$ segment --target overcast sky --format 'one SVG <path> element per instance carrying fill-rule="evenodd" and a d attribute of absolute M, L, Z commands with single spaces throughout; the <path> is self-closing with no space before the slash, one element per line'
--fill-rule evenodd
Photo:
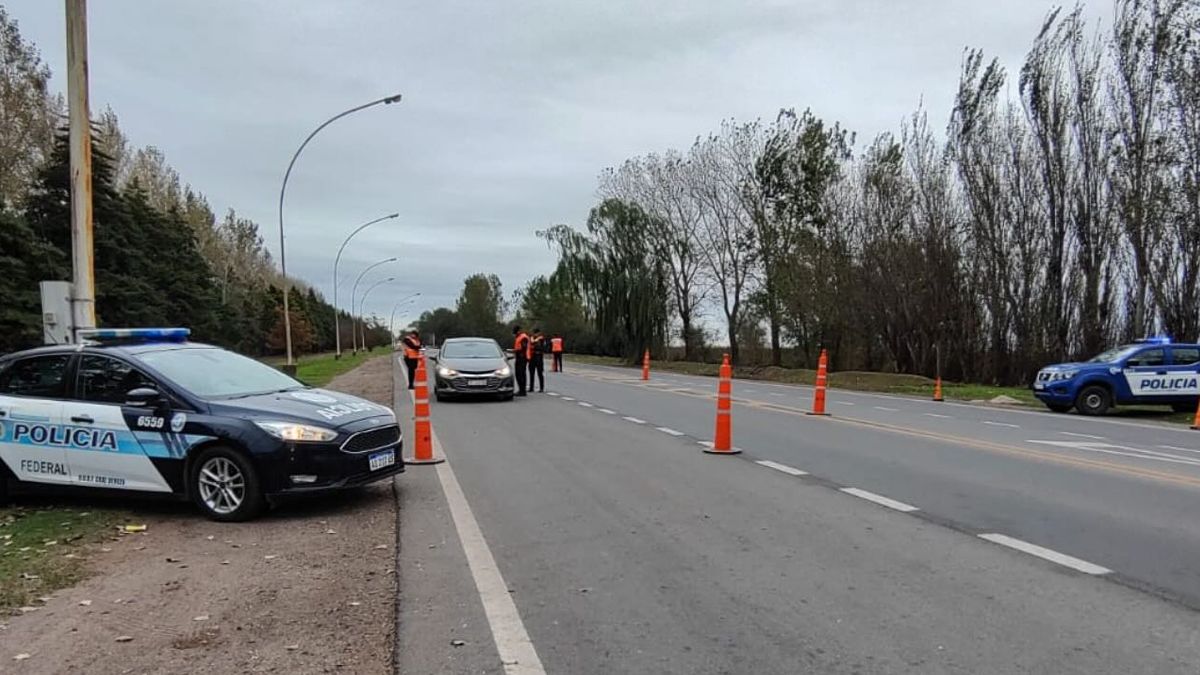
<path fill-rule="evenodd" d="M 464 277 L 478 270 L 500 274 L 508 294 L 532 277 L 552 271 L 556 257 L 534 233 L 555 223 L 582 224 L 595 200 L 596 177 L 603 168 L 647 152 L 684 147 L 726 118 L 771 120 L 781 107 L 808 108 L 857 132 L 860 141 L 897 127 L 924 100 L 938 129 L 946 123 L 964 47 L 978 47 L 1015 68 L 1054 2 L 1050 0 L 513 0 L 323 0 L 259 1 L 229 0 L 93 0 L 89 6 L 92 111 L 111 104 L 132 144 L 159 146 L 184 180 L 206 194 L 218 214 L 230 206 L 259 223 L 273 253 L 278 252 L 277 205 L 279 184 L 291 154 L 312 128 L 338 111 L 399 91 L 405 98 L 399 106 L 377 107 L 339 121 L 319 135 L 301 157 L 290 181 L 285 211 L 289 270 L 332 296 L 332 259 L 342 240 L 357 224 L 397 210 L 402 218 L 367 230 L 351 243 L 342 259 L 341 306 L 358 271 L 377 260 L 397 255 L 401 262 L 371 279 L 396 275 L 397 283 L 373 292 L 366 309 L 387 316 L 396 298 L 421 290 L 420 308 L 452 304 Z M 63 2 L 59 0 L 1 0 L 55 72 L 54 87 L 65 91 Z M 1090 19 L 1108 18 L 1113 4 L 1100 0 L 1089 4 Z"/>

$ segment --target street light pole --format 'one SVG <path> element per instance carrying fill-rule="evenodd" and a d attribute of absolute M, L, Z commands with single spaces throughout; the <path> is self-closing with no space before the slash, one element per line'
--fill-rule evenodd
<path fill-rule="evenodd" d="M 365 290 L 360 300 L 359 308 L 360 315 L 364 310 L 366 299 L 370 292 L 381 285 L 395 281 L 394 276 L 389 278 L 377 281 Z M 365 323 L 360 317 L 360 331 L 362 338 L 362 348 L 365 353 L 367 349 L 365 342 Z"/>
<path fill-rule="evenodd" d="M 341 245 L 335 258 L 333 281 L 333 305 L 335 312 L 335 358 L 340 358 L 342 352 L 340 340 L 340 313 L 338 309 L 338 267 L 342 253 L 351 239 L 360 232 L 372 225 L 388 219 L 393 219 L 398 217 L 399 213 L 394 213 L 371 221 L 361 225 L 347 236 Z"/>
<path fill-rule="evenodd" d="M 66 0 L 65 8 L 67 41 L 69 140 L 69 158 L 72 256 L 71 341 L 78 341 L 78 330 L 96 327 L 95 304 L 93 226 L 92 173 L 90 119 L 88 95 L 87 12 L 85 0 Z"/>
<path fill-rule="evenodd" d="M 352 348 L 354 353 L 357 354 L 357 343 L 355 327 L 357 320 L 355 309 L 356 305 L 355 298 L 357 294 L 357 288 L 363 277 L 373 269 L 387 263 L 396 261 L 397 257 L 394 257 L 379 261 L 365 268 L 358 276 L 352 289 L 351 303 L 352 339 Z"/>
<path fill-rule="evenodd" d="M 398 308 L 407 303 L 415 301 L 415 299 L 421 295 L 421 293 L 417 292 L 400 300 L 394 305 L 389 322 L 390 330 L 393 340 L 395 336 L 394 324 L 396 312 Z"/>
<path fill-rule="evenodd" d="M 286 264 L 283 207 L 287 183 L 295 163 L 301 153 L 310 141 L 323 129 L 337 120 L 356 112 L 381 104 L 390 104 L 400 102 L 401 94 L 394 94 L 344 111 L 328 119 L 311 132 L 295 152 L 287 168 L 281 187 L 279 201 L 279 230 L 281 271 L 283 278 L 283 305 L 285 328 L 285 336 L 287 359 L 286 363 L 288 368 L 294 367 L 289 306 L 290 282 L 287 275 Z"/>

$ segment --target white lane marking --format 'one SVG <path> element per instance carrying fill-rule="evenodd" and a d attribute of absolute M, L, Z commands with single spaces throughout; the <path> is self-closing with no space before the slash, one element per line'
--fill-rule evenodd
<path fill-rule="evenodd" d="M 982 539 L 1026 553 L 1076 570 L 1087 574 L 1096 575 L 1109 574 L 1111 570 L 1098 565 L 1033 544 L 998 533 L 977 535 Z"/>
<path fill-rule="evenodd" d="M 933 413 L 922 413 L 926 416 L 934 418 L 943 419 L 952 419 L 951 416 Z"/>
<path fill-rule="evenodd" d="M 752 389 L 748 388 L 743 390 L 744 393 L 757 393 L 758 389 Z"/>
<path fill-rule="evenodd" d="M 884 496 L 857 488 L 849 487 L 840 489 L 846 493 L 895 510 L 907 513 L 919 510 L 917 507 L 901 502 L 894 500 Z"/>
<path fill-rule="evenodd" d="M 545 675 L 545 670 L 524 625 L 503 577 L 482 533 L 436 433 L 431 431 L 431 440 L 434 456 L 447 458 L 435 467 L 441 485 L 487 619 L 506 675 Z"/>
<path fill-rule="evenodd" d="M 1094 440 L 1106 440 L 1106 438 L 1102 436 L 1099 436 L 1084 434 L 1069 432 L 1059 432 L 1060 434 L 1073 437 L 1089 439 Z"/>
<path fill-rule="evenodd" d="M 874 406 L 874 409 L 887 412 L 896 412 L 899 410 L 898 409 L 880 406 Z"/>
<path fill-rule="evenodd" d="M 655 427 L 659 431 L 668 434 L 672 436 L 683 436 L 685 433 L 666 427 Z"/>
<path fill-rule="evenodd" d="M 777 463 L 769 460 L 757 460 L 756 464 L 769 468 L 794 476 L 806 476 L 808 473 L 799 469 L 782 464 Z"/>
<path fill-rule="evenodd" d="M 547 394 L 548 396 L 557 397 L 559 396 L 559 394 L 555 392 L 547 392 Z"/>
<path fill-rule="evenodd" d="M 777 393 L 770 393 L 769 395 L 773 397 L 775 397 L 782 398 L 786 396 L 785 394 Z"/>
<path fill-rule="evenodd" d="M 571 397 L 563 396 L 562 395 L 561 400 L 571 402 L 577 400 Z"/>
<path fill-rule="evenodd" d="M 615 411 L 609 409 L 603 408 L 597 408 L 598 412 L 609 415 L 616 415 Z"/>
<path fill-rule="evenodd" d="M 1146 449 L 1097 442 L 1079 441 L 1027 440 L 1028 443 L 1043 445 L 1049 445 L 1079 450 L 1172 463 L 1200 466 L 1200 459 L 1175 455 Z"/>
<path fill-rule="evenodd" d="M 1168 445 L 1159 445 L 1158 448 L 1169 450 L 1181 452 L 1189 452 L 1196 453 L 1200 452 L 1200 450 L 1196 449 L 1191 449 Z"/>
<path fill-rule="evenodd" d="M 593 404 L 586 402 L 581 401 L 576 404 L 582 407 L 589 408 L 593 408 L 594 406 Z"/>
<path fill-rule="evenodd" d="M 646 421 L 635 417 L 623 417 L 624 420 L 637 424 L 646 424 Z"/>
<path fill-rule="evenodd" d="M 1020 428 L 1020 426 L 1015 424 L 999 422 L 988 420 L 981 422 L 986 425 L 1002 427 L 1011 428 Z"/>
<path fill-rule="evenodd" d="M 856 404 L 851 402 L 839 401 L 834 401 L 833 403 L 840 405 L 847 406 L 855 406 Z"/>

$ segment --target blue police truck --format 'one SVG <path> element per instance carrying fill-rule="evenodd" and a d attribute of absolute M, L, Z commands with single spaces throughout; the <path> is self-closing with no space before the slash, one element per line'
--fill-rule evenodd
<path fill-rule="evenodd" d="M 1116 405 L 1145 404 L 1169 406 L 1180 413 L 1194 411 L 1200 398 L 1200 344 L 1172 342 L 1169 338 L 1150 338 L 1108 350 L 1085 362 L 1050 365 L 1039 371 L 1032 386 L 1035 396 L 1055 412 L 1066 412 L 1073 408 L 1084 415 L 1103 415 Z"/>
<path fill-rule="evenodd" d="M 246 520 L 260 513 L 269 501 L 285 496 L 356 486 L 384 479 L 403 470 L 400 429 L 392 409 L 342 393 L 312 388 L 261 362 L 212 346 L 188 342 L 188 329 L 101 329 L 90 332 L 81 344 L 37 348 L 0 357 L 0 500 L 11 483 L 163 494 L 190 499 L 210 518 L 223 521 Z"/>

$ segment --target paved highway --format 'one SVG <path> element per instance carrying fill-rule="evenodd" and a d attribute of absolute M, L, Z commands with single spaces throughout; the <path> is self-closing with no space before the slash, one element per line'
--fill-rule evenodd
<path fill-rule="evenodd" d="M 434 406 L 434 426 L 448 465 L 412 468 L 397 481 L 401 502 L 400 666 L 419 672 L 682 673 L 1195 673 L 1200 660 L 1200 583 L 1190 564 L 1200 558 L 1200 529 L 1189 516 L 1200 495 L 1198 463 L 1160 461 L 1159 455 L 1198 459 L 1195 437 L 1171 430 L 877 396 L 831 393 L 831 418 L 805 417 L 807 391 L 735 381 L 734 443 L 745 451 L 734 458 L 705 455 L 699 445 L 712 436 L 715 380 L 656 374 L 648 386 L 623 369 L 578 368 L 549 380 L 551 393 L 509 403 L 445 403 Z"/>

